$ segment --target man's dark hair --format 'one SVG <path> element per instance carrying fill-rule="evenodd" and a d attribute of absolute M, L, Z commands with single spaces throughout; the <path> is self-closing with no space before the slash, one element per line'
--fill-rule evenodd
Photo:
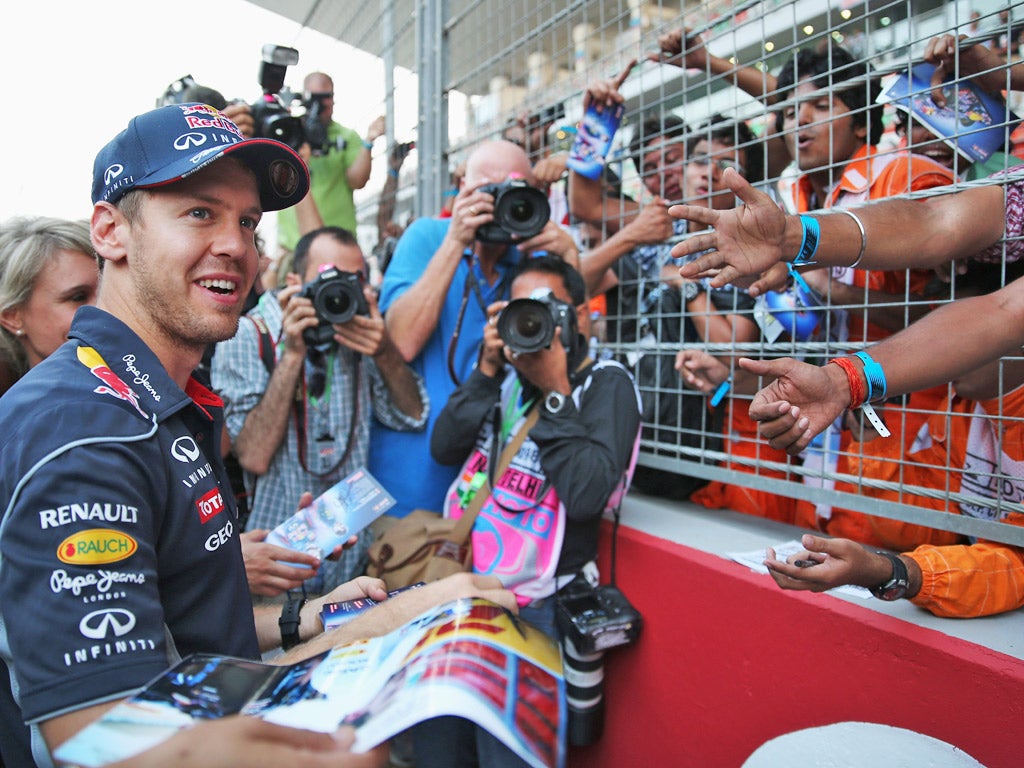
<path fill-rule="evenodd" d="M 533 272 L 554 275 L 560 278 L 575 307 L 586 302 L 586 289 L 584 280 L 578 271 L 571 265 L 559 258 L 552 256 L 543 256 L 534 258 L 526 258 L 520 265 L 514 277 Z"/>
<path fill-rule="evenodd" d="M 883 134 L 884 126 L 882 121 L 884 106 L 876 103 L 881 88 L 877 77 L 869 77 L 872 73 L 866 61 L 856 59 L 845 49 L 835 44 L 821 48 L 813 47 L 800 49 L 791 60 L 784 65 L 777 77 L 777 93 L 784 99 L 790 99 L 800 81 L 809 78 L 818 89 L 831 89 L 835 95 L 852 113 L 853 125 L 857 127 L 868 126 L 867 144 L 876 145 Z M 776 112 L 776 130 L 782 132 L 784 119 L 783 110 Z M 847 86 L 841 85 L 848 80 L 857 81 Z"/>
<path fill-rule="evenodd" d="M 745 151 L 744 177 L 753 184 L 763 180 L 765 171 L 764 142 L 756 137 L 744 121 L 730 119 L 718 113 L 711 116 L 709 120 L 698 127 L 689 140 L 687 148 L 687 156 L 692 155 L 694 146 L 702 140 L 719 142 L 728 146 L 739 148 Z"/>
<path fill-rule="evenodd" d="M 332 238 L 342 245 L 353 245 L 358 246 L 358 242 L 353 233 L 346 229 L 335 226 L 325 226 L 307 233 L 300 238 L 294 250 L 292 271 L 304 276 L 307 264 L 309 251 L 314 241 L 321 236 L 327 236 Z"/>
<path fill-rule="evenodd" d="M 225 109 L 228 103 L 226 98 L 218 91 L 209 87 L 196 84 L 184 89 L 181 93 L 181 102 L 198 102 L 206 104 L 220 110 Z"/>
<path fill-rule="evenodd" d="M 684 120 L 673 114 L 662 114 L 653 113 L 648 115 L 635 127 L 629 146 L 630 154 L 639 169 L 641 162 L 641 157 L 647 144 L 660 137 L 671 138 L 679 138 L 685 136 L 688 132 L 688 127 Z"/>

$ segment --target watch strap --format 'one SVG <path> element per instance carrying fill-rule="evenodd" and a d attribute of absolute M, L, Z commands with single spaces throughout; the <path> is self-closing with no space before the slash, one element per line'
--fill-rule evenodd
<path fill-rule="evenodd" d="M 906 564 L 898 555 L 888 552 L 879 550 L 875 552 L 888 559 L 893 569 L 891 578 L 886 582 L 869 590 L 876 598 L 887 601 L 895 601 L 905 597 L 909 587 L 909 576 Z"/>
<path fill-rule="evenodd" d="M 306 602 L 306 598 L 294 598 L 285 602 L 278 622 L 281 635 L 281 646 L 283 650 L 288 650 L 301 642 L 299 628 L 301 619 L 300 612 Z"/>

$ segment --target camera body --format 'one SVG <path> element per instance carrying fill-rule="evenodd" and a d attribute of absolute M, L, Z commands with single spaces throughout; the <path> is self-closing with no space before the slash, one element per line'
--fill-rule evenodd
<path fill-rule="evenodd" d="M 642 617 L 618 588 L 610 584 L 594 587 L 585 579 L 578 578 L 556 595 L 556 619 L 559 629 L 581 654 L 591 654 L 633 643 L 639 636 L 642 626 Z"/>
<path fill-rule="evenodd" d="M 478 190 L 494 196 L 493 221 L 478 227 L 475 238 L 483 242 L 502 244 L 509 244 L 531 238 L 540 233 L 550 218 L 550 206 L 545 194 L 522 179 L 510 179 L 498 184 L 490 184 L 482 186 Z"/>
<path fill-rule="evenodd" d="M 574 307 L 556 298 L 548 288 L 539 288 L 532 292 L 530 298 L 513 300 L 502 310 L 498 318 L 497 329 L 502 340 L 511 351 L 521 354 L 532 353 L 549 347 L 557 332 L 564 348 L 568 352 L 572 347 L 578 332 L 576 311 Z"/>
<path fill-rule="evenodd" d="M 273 139 L 286 144 L 296 150 L 306 141 L 305 132 L 302 119 L 293 115 L 290 105 L 294 99 L 285 100 L 281 94 L 284 87 L 284 79 L 288 67 L 298 63 L 299 52 L 293 48 L 266 43 L 263 47 L 258 79 L 263 92 L 262 97 L 250 106 L 255 125 L 255 137 Z"/>
<path fill-rule="evenodd" d="M 320 324 L 304 331 L 303 338 L 308 346 L 318 346 L 330 342 L 334 337 L 333 325 L 347 322 L 357 315 L 369 316 L 369 308 L 363 293 L 362 282 L 360 275 L 331 267 L 321 272 L 318 277 L 304 285 L 297 295 L 311 300 Z"/>

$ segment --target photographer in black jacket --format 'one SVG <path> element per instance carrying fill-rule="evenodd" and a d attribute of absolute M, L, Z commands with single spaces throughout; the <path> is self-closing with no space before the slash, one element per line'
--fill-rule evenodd
<path fill-rule="evenodd" d="M 590 361 L 585 340 L 587 303 L 581 275 L 557 257 L 526 259 L 511 284 L 511 301 L 490 304 L 478 365 L 446 403 L 431 435 L 431 453 L 439 463 L 464 465 L 445 498 L 445 516 L 459 517 L 476 493 L 489 493 L 478 515 L 473 534 L 474 571 L 496 576 L 517 595 L 522 616 L 557 640 L 554 593 L 580 577 L 597 584 L 596 552 L 602 512 L 616 504 L 629 483 L 640 426 L 639 397 L 630 374 L 616 361 Z M 480 765 L 519 765 L 518 758 L 469 721 L 447 718 L 430 721 L 414 729 L 417 767 Z M 530 430 L 503 473 L 495 470 L 499 455 L 523 428 Z"/>

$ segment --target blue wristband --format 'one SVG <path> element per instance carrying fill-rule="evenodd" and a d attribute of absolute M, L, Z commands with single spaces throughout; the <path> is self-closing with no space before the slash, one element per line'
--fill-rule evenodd
<path fill-rule="evenodd" d="M 853 355 L 862 361 L 864 373 L 867 383 L 867 395 L 864 402 L 869 402 L 885 400 L 887 391 L 887 384 L 883 368 L 867 352 L 861 351 Z"/>
<path fill-rule="evenodd" d="M 373 143 L 364 139 L 362 141 L 362 146 L 368 150 L 372 150 L 373 148 Z"/>
<path fill-rule="evenodd" d="M 731 375 L 727 380 L 723 381 L 718 387 L 712 396 L 709 404 L 713 407 L 717 407 L 728 393 L 731 387 L 732 381 Z"/>
<path fill-rule="evenodd" d="M 800 218 L 803 234 L 800 249 L 797 255 L 793 259 L 792 264 L 797 265 L 804 265 L 814 263 L 813 259 L 818 249 L 820 238 L 820 225 L 817 219 L 811 216 L 801 215 Z"/>

